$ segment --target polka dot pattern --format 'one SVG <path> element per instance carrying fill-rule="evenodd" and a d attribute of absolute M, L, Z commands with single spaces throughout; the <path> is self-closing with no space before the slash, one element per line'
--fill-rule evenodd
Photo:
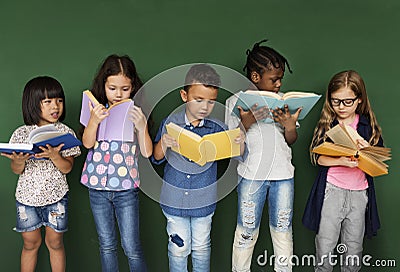
<path fill-rule="evenodd" d="M 93 149 L 89 150 L 84 165 L 81 177 L 81 183 L 90 188 L 104 190 L 111 190 L 115 191 L 131 189 L 138 187 L 140 182 L 137 167 L 138 156 L 136 153 L 137 143 L 117 141 L 102 141 L 100 142 L 96 142 Z"/>

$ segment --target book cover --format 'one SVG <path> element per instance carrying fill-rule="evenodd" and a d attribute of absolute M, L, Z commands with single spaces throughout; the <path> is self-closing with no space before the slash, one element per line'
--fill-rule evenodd
<path fill-rule="evenodd" d="M 254 104 L 258 104 L 258 108 L 266 106 L 271 109 L 279 108 L 283 108 L 285 104 L 287 104 L 290 112 L 292 114 L 296 112 L 298 108 L 302 107 L 303 108 L 299 115 L 298 120 L 304 119 L 321 97 L 321 95 L 309 92 L 290 91 L 285 93 L 282 97 L 278 94 L 272 92 L 247 90 L 247 91 L 239 93 L 238 99 L 233 109 L 232 114 L 239 116 L 239 111 L 237 106 L 241 106 L 246 111 L 250 109 Z M 270 118 L 266 118 L 263 122 L 269 123 L 273 123 L 272 114 Z"/>
<path fill-rule="evenodd" d="M 6 153 L 10 153 L 14 152 L 18 153 L 22 152 L 31 154 L 40 153 L 43 151 L 38 146 L 45 146 L 48 144 L 53 147 L 57 146 L 63 143 L 65 145 L 60 149 L 63 150 L 68 149 L 82 144 L 80 140 L 70 133 L 58 131 L 52 123 L 48 125 L 42 126 L 35 129 L 30 132 L 28 139 L 29 144 L 9 143 L 0 143 L 0 152 Z"/>
<path fill-rule="evenodd" d="M 202 137 L 195 133 L 177 125 L 171 122 L 166 127 L 168 134 L 174 138 L 178 143 L 178 147 L 172 147 L 171 149 L 198 164 L 202 166 L 209 162 L 237 156 L 240 156 L 240 144 L 236 144 L 233 140 L 240 135 L 240 128 L 205 135 Z"/>
<path fill-rule="evenodd" d="M 357 131 L 351 127 L 338 124 L 326 133 L 333 142 L 324 142 L 313 149 L 312 152 L 323 155 L 332 156 L 345 156 L 349 157 L 352 156 L 358 159 L 358 168 L 373 177 L 388 174 L 388 165 L 383 162 L 391 158 L 391 149 L 389 148 L 375 146 L 371 146 L 363 148 L 358 148 L 355 140 L 363 138 L 357 133 Z"/>
<path fill-rule="evenodd" d="M 104 140 L 109 141 L 113 140 L 124 141 L 133 141 L 134 137 L 134 126 L 133 122 L 129 119 L 129 112 L 134 103 L 132 99 L 126 99 L 121 101 L 110 106 L 107 110 L 109 114 L 100 124 L 98 128 L 97 134 L 97 138 L 95 138 L 99 141 Z M 86 127 L 89 121 L 90 117 L 90 113 L 89 102 L 94 106 L 100 103 L 97 100 L 89 90 L 83 91 L 81 110 L 80 119 L 80 123 Z"/>
<path fill-rule="evenodd" d="M 33 150 L 33 144 L 27 144 L 9 143 L 0 143 L 0 153 L 7 153 L 11 154 L 14 152 L 18 153 L 22 152 L 23 153 L 27 153 L 34 154 Z"/>

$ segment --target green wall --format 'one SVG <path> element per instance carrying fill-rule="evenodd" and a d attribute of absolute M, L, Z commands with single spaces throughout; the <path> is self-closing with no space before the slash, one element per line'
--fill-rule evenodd
<path fill-rule="evenodd" d="M 0 142 L 6 142 L 15 128 L 23 123 L 20 109 L 22 89 L 27 80 L 38 75 L 51 75 L 60 80 L 65 89 L 68 109 L 66 123 L 77 131 L 82 90 L 90 87 L 91 81 L 100 62 L 110 53 L 129 54 L 134 60 L 144 82 L 163 71 L 178 65 L 196 62 L 208 62 L 226 66 L 241 72 L 245 61 L 245 50 L 255 42 L 265 38 L 271 39 L 269 44 L 287 57 L 294 72 L 285 76 L 283 89 L 300 89 L 323 93 L 330 78 L 336 72 L 347 69 L 356 69 L 365 80 L 369 97 L 382 129 L 386 145 L 392 148 L 393 158 L 389 163 L 390 174 L 376 179 L 377 196 L 382 226 L 377 237 L 365 241 L 365 254 L 370 254 L 375 259 L 394 259 L 400 266 L 400 241 L 398 208 L 400 204 L 398 193 L 400 188 L 398 145 L 397 139 L 399 116 L 396 110 L 400 96 L 399 70 L 400 56 L 399 50 L 400 2 L 396 0 L 375 1 L 371 0 L 302 1 L 286 0 L 213 1 L 175 0 L 166 1 L 154 0 L 143 1 L 127 0 L 89 0 L 51 1 L 47 0 L 25 1 L 16 0 L 0 2 L 0 125 Z M 100 265 L 96 233 L 88 201 L 87 190 L 79 184 L 80 171 L 83 164 L 84 155 L 76 160 L 74 169 L 68 176 L 70 187 L 69 230 L 65 235 L 68 271 L 100 271 Z M 322 105 L 320 101 L 307 118 L 301 122 L 298 141 L 293 147 L 293 161 L 296 167 L 294 226 L 295 253 L 300 256 L 314 253 L 314 234 L 301 225 L 301 216 L 317 169 L 310 164 L 307 149 Z M 19 270 L 19 256 L 22 245 L 21 236 L 13 231 L 15 219 L 15 201 L 14 194 L 17 176 L 12 173 L 7 158 L 0 158 L 1 179 L 0 188 L 1 223 L 0 228 L 0 271 L 15 271 Z M 149 271 L 167 271 L 167 237 L 165 231 L 165 221 L 158 204 L 143 193 L 141 199 L 141 236 Z M 212 233 L 212 271 L 229 271 L 231 250 L 236 217 L 236 193 L 232 192 L 219 203 L 214 217 Z M 261 233 L 254 254 L 254 259 L 265 251 L 272 252 L 266 213 L 262 222 Z M 42 246 L 36 271 L 50 271 L 47 250 Z M 151 182 L 151 169 L 142 168 L 142 183 Z M 395 268 L 369 267 L 362 271 L 396 271 Z M 254 262 L 253 271 L 271 271 L 270 267 L 259 266 Z M 127 263 L 121 253 L 121 271 L 127 271 Z M 296 267 L 294 271 L 312 271 L 311 267 Z M 158 120 L 166 114 L 160 104 Z M 234 173 L 229 178 L 236 179 Z"/>

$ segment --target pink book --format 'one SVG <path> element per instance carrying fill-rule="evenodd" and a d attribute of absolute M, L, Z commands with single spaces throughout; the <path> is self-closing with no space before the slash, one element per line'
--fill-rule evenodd
<path fill-rule="evenodd" d="M 126 99 L 122 101 L 114 104 L 107 109 L 109 114 L 100 124 L 98 128 L 97 135 L 97 141 L 110 141 L 114 140 L 121 141 L 132 142 L 134 139 L 134 126 L 133 122 L 129 118 L 129 111 L 134 104 L 133 100 L 129 99 Z M 100 103 L 97 100 L 89 90 L 83 92 L 81 111 L 80 118 L 80 123 L 86 127 L 89 121 L 90 117 L 90 113 L 89 102 L 92 103 L 92 107 Z"/>

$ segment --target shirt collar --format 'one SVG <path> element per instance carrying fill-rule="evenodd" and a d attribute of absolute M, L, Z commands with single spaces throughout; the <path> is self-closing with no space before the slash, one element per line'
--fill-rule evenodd
<path fill-rule="evenodd" d="M 167 119 L 166 123 L 173 122 L 177 124 L 178 125 L 183 127 L 187 125 L 189 126 L 191 125 L 186 115 L 185 109 L 175 114 L 170 115 Z M 197 127 L 200 127 L 209 128 L 213 126 L 210 126 L 210 119 L 206 118 L 204 118 L 199 124 Z"/>
<path fill-rule="evenodd" d="M 185 117 L 185 122 L 186 126 L 192 126 L 192 125 L 189 120 L 185 112 L 184 119 Z M 197 126 L 197 127 L 201 127 L 203 126 L 205 121 L 203 120 L 205 119 L 202 119 Z"/>

